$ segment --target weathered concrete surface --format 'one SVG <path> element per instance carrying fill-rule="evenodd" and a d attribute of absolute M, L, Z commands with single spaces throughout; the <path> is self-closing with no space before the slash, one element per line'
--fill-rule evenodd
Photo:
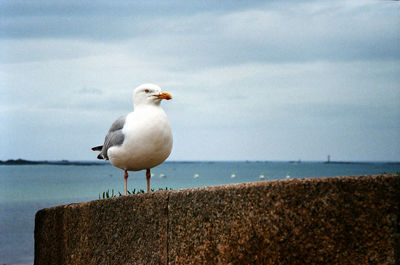
<path fill-rule="evenodd" d="M 379 176 L 354 177 L 261 182 L 175 191 L 168 191 L 96 201 L 41 210 L 37 213 L 35 231 L 35 264 L 394 264 L 399 263 L 399 233 L 400 177 L 387 175 Z"/>
<path fill-rule="evenodd" d="M 55 207 L 38 211 L 36 215 L 35 226 L 35 264 L 165 264 L 167 255 L 167 202 L 168 194 L 157 192 L 149 196 L 144 194 L 132 196 L 93 201 L 86 203 L 74 204 Z"/>
<path fill-rule="evenodd" d="M 168 251 L 170 263 L 183 264 L 353 264 L 395 264 L 395 237 L 398 232 L 400 183 L 400 177 L 348 177 L 342 178 L 312 179 L 268 182 L 234 185 L 196 190 L 183 191 L 170 194 L 168 207 L 169 211 Z"/>

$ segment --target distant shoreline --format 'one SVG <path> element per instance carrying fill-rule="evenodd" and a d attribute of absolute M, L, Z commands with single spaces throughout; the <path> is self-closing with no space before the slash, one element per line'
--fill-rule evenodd
<path fill-rule="evenodd" d="M 98 166 L 109 165 L 109 163 L 102 161 L 80 161 L 58 160 L 52 161 L 44 160 L 36 161 L 32 160 L 20 159 L 10 159 L 2 162 L 0 159 L 0 166 L 3 165 L 55 165 L 88 166 Z M 210 163 L 229 162 L 260 163 L 275 163 L 273 162 L 282 163 L 300 164 L 303 163 L 311 163 L 334 164 L 389 164 L 400 165 L 400 162 L 370 161 L 372 162 L 362 161 L 302 161 L 251 161 L 247 160 L 241 161 L 177 161 L 173 160 L 171 161 L 167 161 L 164 163 Z"/>
<path fill-rule="evenodd" d="M 83 166 L 99 166 L 106 165 L 106 163 L 104 162 L 94 162 L 74 161 L 63 160 L 59 161 L 46 161 L 48 160 L 40 161 L 34 161 L 22 159 L 18 159 L 14 160 L 14 159 L 4 161 L 0 161 L 0 165 L 62 165 Z"/>

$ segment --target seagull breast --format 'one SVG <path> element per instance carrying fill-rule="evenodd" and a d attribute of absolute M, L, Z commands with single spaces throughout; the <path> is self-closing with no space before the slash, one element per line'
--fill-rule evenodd
<path fill-rule="evenodd" d="M 165 160 L 170 154 L 172 149 L 173 141 L 170 125 L 166 115 L 160 106 L 152 105 L 143 105 L 136 109 L 127 116 L 125 125 L 122 131 L 124 132 L 125 138 L 124 143 L 120 146 L 114 147 L 109 150 L 109 155 L 111 163 L 117 167 L 132 171 L 136 171 L 155 167 L 165 161 Z"/>

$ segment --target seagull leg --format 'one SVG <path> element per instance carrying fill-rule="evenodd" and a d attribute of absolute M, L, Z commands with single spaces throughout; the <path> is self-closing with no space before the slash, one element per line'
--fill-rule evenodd
<path fill-rule="evenodd" d="M 146 173 L 147 187 L 147 193 L 151 192 L 150 191 L 150 180 L 151 176 L 150 169 L 146 169 Z"/>
<path fill-rule="evenodd" d="M 125 197 L 127 194 L 127 184 L 128 174 L 126 169 L 124 172 L 125 187 Z"/>

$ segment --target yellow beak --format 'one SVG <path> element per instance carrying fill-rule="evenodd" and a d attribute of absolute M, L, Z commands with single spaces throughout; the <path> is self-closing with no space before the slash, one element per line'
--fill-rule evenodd
<path fill-rule="evenodd" d="M 163 92 L 158 95 L 155 96 L 159 99 L 164 99 L 168 100 L 172 99 L 172 98 L 171 94 L 170 94 L 166 92 Z"/>

